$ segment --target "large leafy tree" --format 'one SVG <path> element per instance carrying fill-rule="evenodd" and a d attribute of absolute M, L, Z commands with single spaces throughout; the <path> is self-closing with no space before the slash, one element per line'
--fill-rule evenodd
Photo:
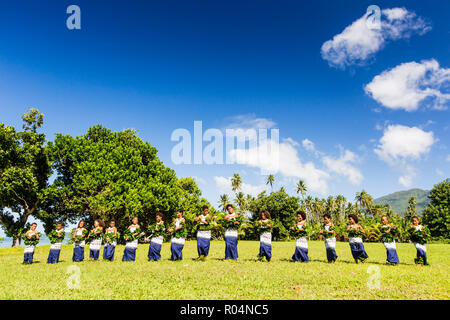
<path fill-rule="evenodd" d="M 448 239 L 450 238 L 450 179 L 447 179 L 434 186 L 429 195 L 430 202 L 427 206 L 424 211 L 423 218 L 423 222 L 428 226 L 433 237 L 442 237 Z"/>
<path fill-rule="evenodd" d="M 138 216 L 142 225 L 147 224 L 154 216 L 156 212 L 160 211 L 165 214 L 172 215 L 178 206 L 180 191 L 175 173 L 172 169 L 165 167 L 158 157 L 156 148 L 139 138 L 135 131 L 128 129 L 121 132 L 115 132 L 98 125 L 90 128 L 85 135 L 76 137 L 68 135 L 57 134 L 53 143 L 49 143 L 54 167 L 56 170 L 57 176 L 51 188 L 53 203 L 66 213 L 69 219 L 73 221 L 77 218 L 84 218 L 90 221 L 96 218 L 101 218 L 106 220 L 115 219 L 120 229 L 126 228 L 132 216 Z"/>
<path fill-rule="evenodd" d="M 268 194 L 264 191 L 251 201 L 248 205 L 248 209 L 252 214 L 251 221 L 255 221 L 259 219 L 259 213 L 263 210 L 267 210 L 270 212 L 274 227 L 273 232 L 274 240 L 279 240 L 286 239 L 289 235 L 289 229 L 294 223 L 296 219 L 296 212 L 299 208 L 299 198 L 288 195 L 284 189 L 279 189 L 281 190 Z"/>
<path fill-rule="evenodd" d="M 5 231 L 6 235 L 13 238 L 13 246 L 20 245 L 21 236 L 27 226 L 27 222 L 30 216 L 40 218 L 41 207 L 45 199 L 48 179 L 51 174 L 44 134 L 38 133 L 38 129 L 43 125 L 43 115 L 36 109 L 32 108 L 27 113 L 22 116 L 24 122 L 23 127 L 23 131 L 19 132 L 13 127 L 0 123 L 0 207 L 2 211 L 0 214 L 0 224 Z"/>
<path fill-rule="evenodd" d="M 369 194 L 364 190 L 360 191 L 362 192 L 357 192 L 355 198 L 355 200 L 365 212 L 366 213 L 368 212 L 373 204 L 373 199 L 371 195 Z"/>

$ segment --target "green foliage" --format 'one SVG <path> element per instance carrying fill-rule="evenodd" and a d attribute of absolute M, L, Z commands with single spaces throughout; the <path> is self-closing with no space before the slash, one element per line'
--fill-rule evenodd
<path fill-rule="evenodd" d="M 120 233 L 118 232 L 114 233 L 114 231 L 108 231 L 104 233 L 103 238 L 103 242 L 106 243 L 115 243 L 113 242 L 119 243 L 120 239 Z"/>
<path fill-rule="evenodd" d="M 141 233 L 142 233 L 140 228 L 137 228 L 133 231 L 132 231 L 128 228 L 124 230 L 123 237 L 126 242 L 131 242 L 137 240 L 139 240 L 141 237 Z"/>
<path fill-rule="evenodd" d="M 333 233 L 327 232 L 327 231 L 324 226 L 323 229 L 323 236 L 326 238 L 331 238 L 335 237 L 335 233 Z M 329 226 L 329 230 L 328 231 L 333 231 L 336 232 L 336 230 L 335 226 Z"/>
<path fill-rule="evenodd" d="M 273 229 L 273 226 L 270 220 L 268 221 L 262 221 L 262 223 L 260 226 L 259 221 L 255 222 L 255 224 L 254 226 L 257 230 L 258 234 L 260 234 L 260 235 L 264 233 L 269 232 L 271 233 Z"/>
<path fill-rule="evenodd" d="M 206 223 L 207 224 L 202 223 L 201 219 L 200 219 L 196 222 L 197 230 L 200 231 L 208 231 L 212 229 L 211 222 L 212 224 L 212 219 L 208 217 L 209 218 L 204 219 Z"/>
<path fill-rule="evenodd" d="M 164 236 L 166 232 L 166 229 L 164 224 L 153 224 L 155 225 L 150 225 L 148 229 L 149 236 L 153 238 L 154 237 Z"/>
<path fill-rule="evenodd" d="M 382 232 L 381 233 L 380 241 L 384 243 L 390 243 L 396 240 L 396 239 L 398 232 L 397 228 L 394 226 L 387 225 L 383 225 L 378 229 Z"/>
<path fill-rule="evenodd" d="M 27 221 L 30 216 L 40 219 L 42 203 L 46 200 L 46 191 L 48 178 L 51 174 L 50 164 L 48 158 L 47 148 L 45 144 L 45 135 L 37 133 L 37 129 L 43 124 L 43 115 L 36 109 L 30 109 L 26 114 L 22 116 L 24 123 L 22 132 L 17 132 L 15 128 L 0 122 L 0 224 L 4 230 L 7 236 L 12 237 L 14 241 L 13 245 L 19 245 L 21 236 L 27 228 Z"/>
<path fill-rule="evenodd" d="M 430 231 L 427 227 L 423 227 L 420 229 L 414 227 L 410 227 L 408 231 L 410 235 L 410 240 L 414 243 L 418 243 L 423 245 L 427 243 L 427 242 L 430 238 Z"/>
<path fill-rule="evenodd" d="M 293 237 L 291 238 L 297 239 L 303 237 L 308 237 L 310 233 L 311 229 L 312 228 L 308 225 L 296 225 L 298 226 L 294 226 L 294 230 L 290 229 L 290 235 Z"/>
<path fill-rule="evenodd" d="M 89 233 L 87 240 L 90 241 L 101 239 L 103 238 L 103 232 L 102 228 L 96 228 L 92 230 Z"/>
<path fill-rule="evenodd" d="M 65 237 L 65 233 L 63 229 L 60 229 L 63 231 L 59 232 L 55 229 L 53 230 L 47 234 L 51 244 L 53 244 L 63 242 L 63 241 Z"/>
<path fill-rule="evenodd" d="M 347 232 L 349 237 L 356 238 L 361 237 L 362 239 L 363 235 L 363 234 L 360 229 L 350 228 Z"/>
<path fill-rule="evenodd" d="M 71 232 L 71 236 L 72 242 L 77 243 L 87 240 L 89 233 L 90 232 L 86 229 L 83 229 L 82 231 L 82 235 L 76 235 L 75 233 L 76 229 L 73 229 Z"/>
<path fill-rule="evenodd" d="M 23 234 L 22 239 L 24 240 L 24 244 L 26 245 L 35 246 L 39 243 L 39 238 L 41 237 L 41 233 L 37 232 L 29 237 L 25 234 Z"/>
<path fill-rule="evenodd" d="M 221 220 L 221 224 L 224 230 L 229 229 L 233 229 L 238 230 L 242 227 L 244 220 L 242 216 L 240 216 L 234 217 L 229 220 L 226 219 L 224 214 Z"/>
<path fill-rule="evenodd" d="M 53 201 L 62 211 L 74 214 L 68 216 L 69 220 L 85 218 L 89 221 L 98 218 L 106 220 L 114 219 L 119 229 L 123 229 L 128 225 L 131 218 L 137 216 L 141 222 L 148 223 L 155 213 L 160 211 L 166 214 L 172 214 L 176 209 L 179 203 L 179 190 L 175 173 L 172 169 L 166 168 L 157 156 L 157 150 L 147 142 L 142 141 L 133 130 L 128 129 L 121 132 L 114 132 L 101 126 L 93 126 L 82 136 L 74 137 L 67 135 L 57 134 L 54 142 L 49 143 L 53 167 L 56 171 L 57 175 L 50 192 Z"/>
<path fill-rule="evenodd" d="M 272 232 L 274 240 L 287 240 L 289 236 L 289 228 L 296 222 L 296 212 L 299 208 L 299 198 L 288 195 L 284 189 L 268 194 L 265 191 L 260 194 L 249 203 L 247 207 L 250 213 L 251 213 L 250 220 L 253 223 L 259 219 L 259 213 L 264 210 L 269 211 L 271 216 L 271 223 L 273 224 L 273 228 Z M 246 233 L 245 239 L 253 239 L 248 237 Z M 248 233 L 248 235 L 253 234 L 257 236 L 255 232 L 251 233 Z"/>
<path fill-rule="evenodd" d="M 423 221 L 429 228 L 432 236 L 437 238 L 440 237 L 447 239 L 450 239 L 450 179 L 447 179 L 434 186 L 429 196 L 430 201 L 425 210 L 423 216 Z"/>
<path fill-rule="evenodd" d="M 172 237 L 177 238 L 186 238 L 188 233 L 187 232 L 185 225 L 186 226 L 185 222 L 180 221 L 179 226 L 181 226 L 181 228 L 177 230 L 175 225 L 175 221 L 172 227 L 173 231 L 171 233 Z"/>

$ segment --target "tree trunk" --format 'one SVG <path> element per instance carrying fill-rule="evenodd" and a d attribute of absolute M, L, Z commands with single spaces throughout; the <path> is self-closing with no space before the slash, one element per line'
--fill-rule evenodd
<path fill-rule="evenodd" d="M 16 238 L 13 238 L 12 248 L 13 247 L 19 247 L 21 243 L 21 241 L 20 237 Z"/>

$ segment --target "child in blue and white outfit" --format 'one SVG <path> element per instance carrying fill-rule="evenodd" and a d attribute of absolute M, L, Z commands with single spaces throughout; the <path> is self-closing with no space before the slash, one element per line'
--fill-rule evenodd
<path fill-rule="evenodd" d="M 84 260 L 84 254 L 85 240 L 87 233 L 87 231 L 85 227 L 85 221 L 81 220 L 79 223 L 77 228 L 75 229 L 73 234 L 74 242 L 73 256 L 72 260 L 75 262 L 80 262 Z"/>
<path fill-rule="evenodd" d="M 238 258 L 238 230 L 236 229 L 228 229 L 226 230 L 225 231 L 225 260 L 231 260 L 231 259 L 236 261 Z M 228 221 L 235 220 L 238 216 L 238 214 L 234 212 L 234 207 L 230 204 L 229 203 L 226 207 L 227 213 L 224 218 Z"/>
<path fill-rule="evenodd" d="M 24 255 L 24 259 L 23 263 L 26 264 L 32 264 L 33 262 L 33 258 L 36 246 L 35 244 L 27 244 L 28 241 L 32 238 L 36 238 L 38 243 L 39 239 L 39 234 L 36 229 L 37 228 L 37 224 L 36 223 L 32 223 L 30 227 L 30 230 L 27 231 L 25 235 L 25 244 Z"/>
<path fill-rule="evenodd" d="M 349 234 L 349 242 L 351 250 L 352 255 L 356 263 L 360 261 L 363 263 L 369 258 L 365 250 L 363 243 L 362 236 L 365 232 L 361 225 L 358 224 L 359 218 L 355 215 L 350 213 L 349 218 L 350 225 L 345 229 Z"/>
<path fill-rule="evenodd" d="M 131 224 L 128 228 L 132 235 L 133 235 L 134 239 L 132 240 L 127 241 L 125 247 L 122 261 L 135 261 L 136 257 L 136 251 L 138 247 L 138 239 L 141 234 L 140 226 L 138 223 L 138 219 L 137 217 L 133 217 L 132 222 L 132 226 Z"/>
<path fill-rule="evenodd" d="M 260 238 L 260 248 L 258 257 L 261 262 L 264 257 L 270 262 L 272 255 L 272 248 L 271 243 L 272 239 L 272 235 L 271 231 L 272 227 L 270 218 L 271 218 L 269 211 L 263 210 L 260 214 L 260 219 L 258 223 L 261 229 Z"/>
<path fill-rule="evenodd" d="M 54 264 L 59 262 L 59 259 L 63 241 L 65 236 L 65 231 L 63 228 L 63 224 L 61 223 L 57 223 L 55 232 L 55 236 L 61 239 L 56 242 L 51 244 L 49 253 L 47 261 L 48 264 Z"/>
<path fill-rule="evenodd" d="M 301 262 L 309 262 L 308 251 L 308 244 L 306 236 L 303 236 L 296 239 L 296 249 L 294 254 L 292 258 L 294 261 Z M 291 230 L 296 231 L 296 229 L 298 229 L 302 231 L 306 229 L 307 224 L 306 219 L 306 214 L 305 212 L 301 210 L 297 212 L 297 218 L 298 220 L 296 224 L 292 227 L 291 226 Z"/>
<path fill-rule="evenodd" d="M 171 244 L 171 261 L 181 261 L 183 258 L 182 253 L 185 243 L 186 230 L 184 226 L 186 220 L 182 216 L 184 211 L 180 208 L 177 212 L 177 217 L 174 221 L 174 226 L 168 231 L 174 235 L 172 235 Z"/>
<path fill-rule="evenodd" d="M 329 214 L 325 214 L 324 217 L 324 226 L 322 230 L 319 232 L 323 235 L 326 251 L 327 261 L 330 263 L 335 263 L 338 257 L 335 250 L 336 246 L 336 233 L 334 229 L 334 225 L 331 220 L 331 215 Z"/>
<path fill-rule="evenodd" d="M 104 249 L 103 254 L 103 259 L 105 260 L 114 261 L 115 249 L 117 245 L 116 241 L 109 242 L 108 237 L 105 237 Z M 113 234 L 114 238 L 116 238 L 118 232 L 116 227 L 115 226 L 115 222 L 116 221 L 112 220 L 109 222 L 109 226 L 105 231 L 105 235 L 112 234 Z"/>
<path fill-rule="evenodd" d="M 209 224 L 207 220 L 211 218 L 209 214 L 209 208 L 205 205 L 203 208 L 203 213 L 199 216 L 194 219 L 197 222 L 199 222 L 199 229 L 197 232 L 197 248 L 199 257 L 198 259 L 204 261 L 209 254 L 211 238 L 211 230 L 206 230 Z"/>
<path fill-rule="evenodd" d="M 396 249 L 396 245 L 394 236 L 395 230 L 395 226 L 391 225 L 389 225 L 388 217 L 384 215 L 383 215 L 381 219 L 382 223 L 381 229 L 382 233 L 381 240 L 383 243 L 386 249 L 387 253 L 387 263 L 391 265 L 395 265 L 399 263 L 399 260 L 398 255 Z"/>
<path fill-rule="evenodd" d="M 159 261 L 161 258 L 161 250 L 164 240 L 163 234 L 158 236 L 153 236 L 150 243 L 148 254 L 148 260 L 151 261 Z M 157 227 L 159 232 L 160 232 L 165 230 L 164 221 L 162 220 L 163 216 L 162 213 L 157 213 L 156 216 L 156 229 Z"/>

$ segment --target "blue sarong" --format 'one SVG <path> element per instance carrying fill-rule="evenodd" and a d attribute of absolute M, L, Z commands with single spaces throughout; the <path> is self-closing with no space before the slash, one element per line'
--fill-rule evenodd
<path fill-rule="evenodd" d="M 105 244 L 103 254 L 103 259 L 105 260 L 114 261 L 114 259 L 116 244 L 114 243 L 112 244 Z"/>
<path fill-rule="evenodd" d="M 185 239 L 181 238 L 172 238 L 171 243 L 171 259 L 172 261 L 183 260 L 182 251 L 184 247 L 185 241 Z"/>
<path fill-rule="evenodd" d="M 237 250 L 238 244 L 238 230 L 228 229 L 225 233 L 225 245 L 226 243 L 225 250 L 225 260 L 231 260 L 229 259 L 237 260 L 238 258 L 238 248 Z"/>
<path fill-rule="evenodd" d="M 211 231 L 198 231 L 197 234 L 197 245 L 198 255 L 201 256 L 205 256 L 205 257 L 209 255 L 210 245 L 211 235 Z"/>
<path fill-rule="evenodd" d="M 349 238 L 349 242 L 353 258 L 356 260 L 364 261 L 369 258 L 369 257 L 366 252 L 361 238 Z"/>
<path fill-rule="evenodd" d="M 73 262 L 80 262 L 84 260 L 84 249 L 85 243 L 84 241 L 80 241 L 82 242 L 74 243 L 73 258 L 72 257 Z"/>
<path fill-rule="evenodd" d="M 338 257 L 335 250 L 336 242 L 336 238 L 332 237 L 334 238 L 325 238 L 324 242 L 325 242 L 326 251 L 327 259 L 328 262 L 332 262 L 336 261 Z"/>
<path fill-rule="evenodd" d="M 296 249 L 294 254 L 292 257 L 293 260 L 299 262 L 309 262 L 308 251 L 308 245 L 306 237 L 301 237 L 303 238 L 298 238 L 296 241 Z"/>
<path fill-rule="evenodd" d="M 414 243 L 415 248 L 416 246 L 417 253 L 415 261 L 416 264 L 423 263 L 424 265 L 428 265 L 426 250 L 426 246 L 418 243 Z"/>
<path fill-rule="evenodd" d="M 398 264 L 399 262 L 399 260 L 396 249 L 396 245 L 395 242 L 390 242 L 392 243 L 383 243 L 386 249 L 387 253 L 387 262 L 393 264 Z"/>
<path fill-rule="evenodd" d="M 33 259 L 35 248 L 35 246 L 26 245 L 24 251 L 24 259 L 23 263 L 27 264 L 31 264 L 33 263 Z"/>
<path fill-rule="evenodd" d="M 272 256 L 271 252 L 272 248 L 271 244 L 272 238 L 272 234 L 269 232 L 265 232 L 260 235 L 260 244 L 259 257 L 264 258 L 262 257 L 266 257 L 267 261 L 270 261 Z"/>
<path fill-rule="evenodd" d="M 136 256 L 136 252 L 138 245 L 138 240 L 133 240 L 135 241 L 127 242 L 125 247 L 122 261 L 135 261 Z"/>
<path fill-rule="evenodd" d="M 154 239 L 153 237 L 150 243 L 148 254 L 148 260 L 151 261 L 159 261 L 161 258 L 161 250 L 163 242 L 163 237 L 161 236 L 155 238 Z"/>
<path fill-rule="evenodd" d="M 51 245 L 47 261 L 48 264 L 54 264 L 59 262 L 60 253 L 61 249 L 62 243 L 55 243 Z"/>

